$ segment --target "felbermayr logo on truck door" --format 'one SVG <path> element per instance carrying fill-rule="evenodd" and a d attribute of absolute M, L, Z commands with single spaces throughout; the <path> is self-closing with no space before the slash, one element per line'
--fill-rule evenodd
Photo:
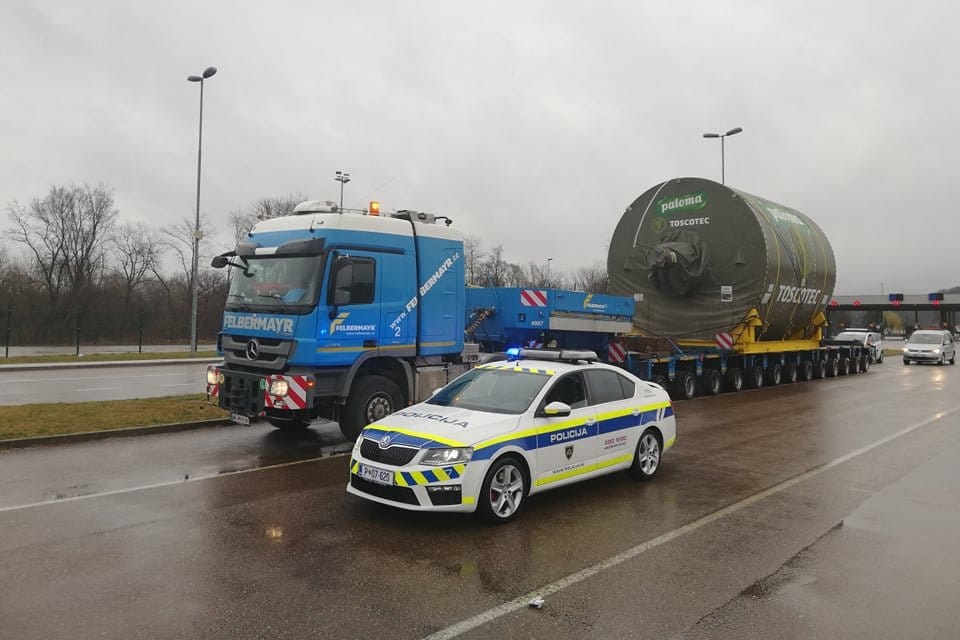
<path fill-rule="evenodd" d="M 707 195 L 703 192 L 696 192 L 690 194 L 671 196 L 657 200 L 653 206 L 656 217 L 652 223 L 653 230 L 658 233 L 670 228 L 678 228 L 688 226 L 698 226 L 710 224 L 710 216 L 678 218 L 674 215 L 700 210 L 707 206 Z"/>
<path fill-rule="evenodd" d="M 250 314 L 230 312 L 224 312 L 224 329 L 230 329 L 259 331 L 274 333 L 278 335 L 292 337 L 294 332 L 294 319 L 285 318 L 268 315 Z"/>

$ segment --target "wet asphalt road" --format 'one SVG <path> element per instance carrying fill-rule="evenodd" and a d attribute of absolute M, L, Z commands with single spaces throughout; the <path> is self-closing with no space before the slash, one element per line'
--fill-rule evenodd
<path fill-rule="evenodd" d="M 57 402 L 78 402 L 158 397 L 202 393 L 206 391 L 206 371 L 208 362 L 180 364 L 150 364 L 109 367 L 70 368 L 64 367 L 41 370 L 18 370 L 14 368 L 0 369 L 0 405 L 15 405 Z"/>
<path fill-rule="evenodd" d="M 345 495 L 346 467 L 332 424 L 319 427 L 303 438 L 289 438 L 266 427 L 236 427 L 0 453 L 0 638 L 262 637 L 377 638 L 455 637 L 478 638 L 955 637 L 955 605 L 960 589 L 960 478 L 960 367 L 904 367 L 893 358 L 866 374 L 677 404 L 679 439 L 654 482 L 637 484 L 618 474 L 534 497 L 520 520 L 494 528 L 465 517 L 409 513 L 382 507 Z M 538 593 L 547 599 L 542 610 L 530 610 L 524 603 Z"/>

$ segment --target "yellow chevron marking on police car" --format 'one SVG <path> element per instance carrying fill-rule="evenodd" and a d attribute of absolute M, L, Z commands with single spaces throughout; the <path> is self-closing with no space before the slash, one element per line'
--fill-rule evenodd
<path fill-rule="evenodd" d="M 458 441 L 440 437 L 434 434 L 414 431 L 398 428 L 374 424 L 366 427 L 364 431 L 369 431 L 392 432 L 433 441 L 455 447 L 463 447 L 467 445 Z"/>
<path fill-rule="evenodd" d="M 438 467 L 432 470 L 434 474 L 435 474 L 439 481 L 446 481 L 450 479 L 449 475 L 448 475 L 444 469 Z"/>
<path fill-rule="evenodd" d="M 394 481 L 397 486 L 405 487 L 409 486 L 403 476 L 401 472 L 397 471 L 394 475 Z"/>
<path fill-rule="evenodd" d="M 355 459 L 351 467 L 351 472 L 352 474 L 356 474 L 358 470 L 359 466 L 359 461 L 358 463 Z"/>
<path fill-rule="evenodd" d="M 536 485 L 540 486 L 588 473 L 627 462 L 632 459 L 632 454 L 628 454 L 614 459 L 606 460 L 596 464 L 590 465 L 544 478 L 541 478 L 536 481 Z"/>
<path fill-rule="evenodd" d="M 667 441 L 664 446 L 664 450 L 668 449 L 674 445 L 676 439 L 676 435 Z"/>
<path fill-rule="evenodd" d="M 475 503 L 475 498 L 471 496 L 463 496 L 462 499 L 462 504 L 466 505 Z"/>
<path fill-rule="evenodd" d="M 411 471 L 407 472 L 414 478 L 416 485 L 424 485 L 430 483 L 424 476 L 422 472 L 416 471 Z"/>

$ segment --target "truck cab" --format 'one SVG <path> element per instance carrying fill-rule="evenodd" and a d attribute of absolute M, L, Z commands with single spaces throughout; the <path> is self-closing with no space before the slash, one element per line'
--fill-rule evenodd
<path fill-rule="evenodd" d="M 410 403 L 418 401 L 461 369 L 464 346 L 464 287 L 462 237 L 447 218 L 409 211 L 383 215 L 348 214 L 337 210 L 336 205 L 314 201 L 298 204 L 293 215 L 261 221 L 234 250 L 213 259 L 213 267 L 230 267 L 230 284 L 218 346 L 225 362 L 208 370 L 208 396 L 243 424 L 255 417 L 264 417 L 277 428 L 296 429 L 307 427 L 315 417 L 336 420 L 347 438 L 354 439 L 362 427 Z"/>

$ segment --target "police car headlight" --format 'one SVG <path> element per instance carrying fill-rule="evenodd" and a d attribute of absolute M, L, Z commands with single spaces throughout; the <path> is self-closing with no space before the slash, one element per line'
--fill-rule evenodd
<path fill-rule="evenodd" d="M 218 383 L 218 373 L 212 369 L 207 369 L 207 383 L 213 385 Z"/>
<path fill-rule="evenodd" d="M 421 464 L 439 466 L 443 465 L 468 462 L 472 458 L 473 449 L 468 447 L 466 448 L 454 448 L 428 449 L 421 461 Z"/>
<path fill-rule="evenodd" d="M 279 396 L 285 396 L 288 394 L 289 386 L 286 380 L 275 380 L 271 382 L 269 390 L 270 395 Z"/>
<path fill-rule="evenodd" d="M 939 354 L 941 351 L 941 349 L 937 348 L 933 350 L 934 355 L 935 354 Z"/>

